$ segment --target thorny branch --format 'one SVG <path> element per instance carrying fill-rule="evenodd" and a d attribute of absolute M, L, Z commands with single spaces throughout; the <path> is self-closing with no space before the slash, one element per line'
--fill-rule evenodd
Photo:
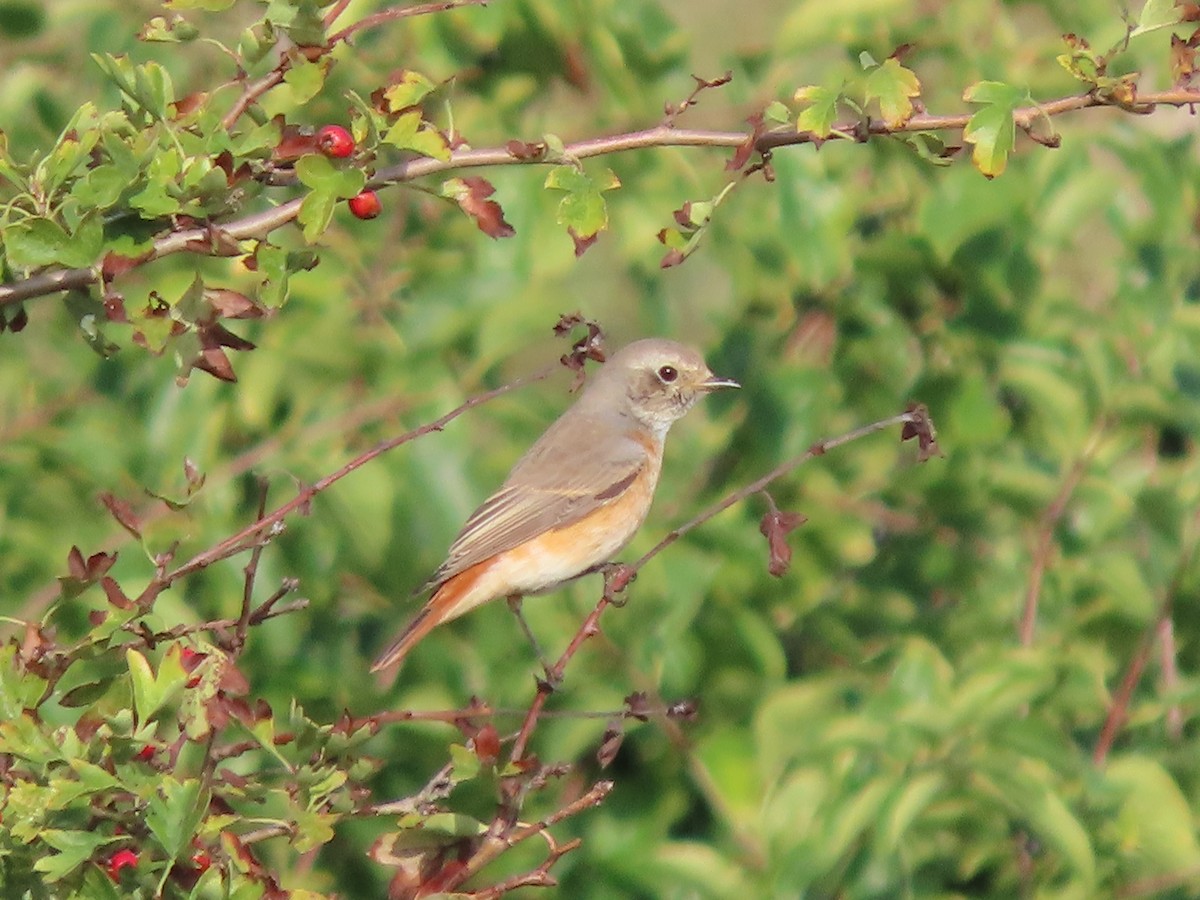
<path fill-rule="evenodd" d="M 741 148 L 748 140 L 747 132 L 675 128 L 665 123 L 648 129 L 582 140 L 564 146 L 562 158 L 578 160 L 655 147 L 698 147 Z M 224 239 L 235 241 L 258 239 L 297 219 L 303 198 L 298 197 L 275 207 L 218 223 L 174 231 L 159 238 L 138 266 L 184 251 L 195 252 L 212 245 L 214 230 Z M 561 159 L 544 156 L 517 156 L 506 146 L 453 150 L 447 159 L 414 158 L 378 170 L 367 182 L 368 189 L 409 182 L 417 179 L 470 168 L 558 163 Z M 840 126 L 826 139 L 818 139 L 814 134 L 784 127 L 765 132 L 754 140 L 753 152 L 762 155 L 783 147 L 833 140 L 861 140 L 865 137 L 917 132 L 960 131 L 970 120 L 969 114 L 937 115 L 922 113 L 893 128 L 880 121 L 870 121 L 864 130 L 856 122 Z M 1179 88 L 1140 95 L 1136 107 L 1120 106 L 1094 92 L 1068 96 L 1014 111 L 1015 123 L 1022 128 L 1030 127 L 1034 120 L 1089 108 L 1116 107 L 1130 112 L 1147 113 L 1160 106 L 1184 107 L 1200 104 L 1200 89 Z M 87 287 L 100 280 L 99 262 L 92 267 L 50 270 L 0 286 L 0 308 L 41 296 Z"/>

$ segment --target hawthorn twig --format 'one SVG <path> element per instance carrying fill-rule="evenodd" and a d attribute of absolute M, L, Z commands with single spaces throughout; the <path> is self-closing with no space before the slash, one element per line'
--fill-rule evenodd
<path fill-rule="evenodd" d="M 819 441 L 810 447 L 806 452 L 783 463 L 758 479 L 734 491 L 696 516 L 665 535 L 656 545 L 630 566 L 636 574 L 647 562 L 688 533 L 730 507 L 752 495 L 761 492 L 770 484 L 816 457 L 820 456 L 835 448 L 897 425 L 910 424 L 919 421 L 918 414 L 911 411 L 906 412 L 869 424 L 836 437 Z"/>
<path fill-rule="evenodd" d="M 455 785 L 451 778 L 454 768 L 453 763 L 447 763 L 434 774 L 422 789 L 412 796 L 398 800 L 367 806 L 357 810 L 355 814 L 363 816 L 404 815 L 420 812 L 424 808 L 449 795 Z"/>
<path fill-rule="evenodd" d="M 138 636 L 148 645 L 162 641 L 171 640 L 191 634 L 208 631 L 213 632 L 220 632 L 236 626 L 239 619 L 221 619 L 186 625 L 181 625 L 159 632 L 148 632 L 143 630 L 144 620 L 140 620 L 125 624 L 122 629 Z M 268 601 L 273 605 L 265 611 L 261 607 L 251 616 L 250 625 L 257 625 L 269 619 L 306 609 L 310 601 L 306 598 L 301 598 L 289 603 L 275 606 L 273 601 Z"/>
<path fill-rule="evenodd" d="M 150 252 L 136 263 L 138 267 L 181 251 L 201 252 L 198 248 L 212 244 L 214 229 L 226 238 L 237 241 L 259 238 L 297 219 L 303 198 L 296 198 L 278 206 L 219 223 L 174 231 L 156 239 Z M 581 159 L 659 147 L 703 147 L 736 148 L 746 143 L 747 133 L 673 128 L 661 125 L 649 129 L 578 141 L 564 147 L 564 157 Z M 517 157 L 505 146 L 489 148 L 453 150 L 447 159 L 415 158 L 379 170 L 367 183 L 368 190 L 468 168 L 546 164 L 555 160 Z M 1122 107 L 1094 93 L 1067 96 L 1013 112 L 1016 123 L 1025 128 L 1034 118 L 1098 107 L 1114 107 L 1142 114 L 1161 106 L 1183 107 L 1200 104 L 1200 89 L 1176 88 L 1166 91 L 1140 94 L 1138 107 Z M 0 286 L 0 308 L 37 297 L 90 286 L 100 279 L 99 260 L 95 266 L 71 269 L 54 269 Z M 971 117 L 967 114 L 938 116 L 922 113 L 893 128 L 872 120 L 866 131 L 875 136 L 918 132 L 962 130 Z M 855 139 L 855 124 L 841 126 L 826 139 L 785 127 L 762 133 L 755 142 L 754 151 L 760 155 L 782 147 L 832 140 Z"/>
<path fill-rule="evenodd" d="M 480 844 L 478 848 L 459 870 L 440 887 L 445 891 L 451 891 L 468 880 L 505 851 L 530 838 L 544 833 L 555 824 L 601 804 L 615 786 L 612 781 L 603 780 L 594 784 L 590 790 L 575 800 L 539 821 L 510 828 L 506 825 L 501 826 L 498 833 L 489 833 Z M 573 849 L 573 842 L 563 845 L 564 851 L 554 856 L 554 860 Z M 492 826 L 497 827 L 498 819 Z"/>
<path fill-rule="evenodd" d="M 555 364 L 470 398 L 441 417 L 398 436 L 383 441 L 351 460 L 334 472 L 309 485 L 302 487 L 294 498 L 212 547 L 198 554 L 187 562 L 158 577 L 164 589 L 182 577 L 262 543 L 266 535 L 290 514 L 307 507 L 317 495 L 380 455 L 427 434 L 440 430 L 467 411 L 526 385 L 545 379 L 559 367 Z"/>
<path fill-rule="evenodd" d="M 249 560 L 244 569 L 244 577 L 242 606 L 231 648 L 232 653 L 236 657 L 244 647 L 252 612 L 253 589 L 261 556 L 265 543 L 258 540 L 253 546 Z M 256 479 L 259 495 L 257 515 L 260 520 L 265 514 L 269 484 L 266 478 L 261 476 Z"/>

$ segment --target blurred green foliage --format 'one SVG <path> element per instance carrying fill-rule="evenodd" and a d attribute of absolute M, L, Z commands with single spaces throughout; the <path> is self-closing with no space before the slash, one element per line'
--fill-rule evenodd
<path fill-rule="evenodd" d="M 31 620 L 66 647 L 120 618 L 95 578 L 69 579 L 68 551 L 119 553 L 108 574 L 132 597 L 155 576 L 153 557 L 174 546 L 178 564 L 255 520 L 258 475 L 270 479 L 269 509 L 372 446 L 560 356 L 549 327 L 572 309 L 601 321 L 614 345 L 653 333 L 693 342 L 744 390 L 712 399 L 673 432 L 657 502 L 629 559 L 716 499 L 824 438 L 924 402 L 937 425 L 942 456 L 922 464 L 888 432 L 829 452 L 770 489 L 780 507 L 805 513 L 788 573 L 770 578 L 758 496 L 723 514 L 653 559 L 570 666 L 552 711 L 618 711 L 626 694 L 700 701 L 696 722 L 653 719 L 630 730 L 607 775 L 595 763 L 604 719 L 547 718 L 533 734 L 537 757 L 576 768 L 530 799 L 523 818 L 548 816 L 603 775 L 616 783 L 606 802 L 551 829 L 584 842 L 551 870 L 568 897 L 1192 897 L 1200 890 L 1200 616 L 1200 521 L 1200 163 L 1193 112 L 1160 107 L 1150 117 L 1094 108 L 1053 117 L 1062 147 L 1046 149 L 1015 130 L 1011 155 L 995 110 L 1087 92 L 1062 34 L 1120 50 L 1107 65 L 1111 91 L 1139 72 L 1142 94 L 1172 87 L 1171 34 L 1186 41 L 1195 27 L 1150 28 L 1176 7 L 1153 0 L 1123 20 L 1121 3 L 861 0 L 666 5 L 650 0 L 503 0 L 362 30 L 324 71 L 305 69 L 262 99 L 263 122 L 171 156 L 170 100 L 209 91 L 196 121 L 228 108 L 240 91 L 232 61 L 214 42 L 144 43 L 136 35 L 152 17 L 181 15 L 202 34 L 247 52 L 270 41 L 248 28 L 266 11 L 302 31 L 321 16 L 314 3 L 0 2 L 0 136 L 14 165 L 46 157 L 62 191 L 33 225 L 4 184 L 6 281 L 51 262 L 88 267 L 104 249 L 145 247 L 144 217 L 229 216 L 231 203 L 267 206 L 313 195 L 302 225 L 273 232 L 254 272 L 237 259 L 178 253 L 118 276 L 132 321 L 97 332 L 98 296 L 26 300 L 24 331 L 0 334 L 0 611 L 6 640 L 0 684 L 0 885 L 5 896 L 114 896 L 119 884 L 151 897 L 171 858 L 191 859 L 188 825 L 203 805 L 185 758 L 169 783 L 134 759 L 141 741 L 170 743 L 194 724 L 176 641 L 82 660 L 102 692 L 89 709 L 109 731 L 72 738 L 82 707 L 61 702 L 82 680 L 70 671 L 48 696 L 25 660 Z M 502 710 L 500 734 L 516 730 L 539 668 L 502 603 L 436 631 L 413 652 L 394 687 L 370 680 L 367 668 L 466 516 L 569 400 L 566 374 L 507 395 L 375 460 L 318 496 L 261 554 L 257 600 L 294 577 L 310 607 L 254 626 L 237 668 L 274 718 L 248 717 L 238 772 L 262 779 L 261 818 L 306 826 L 255 848 L 285 888 L 351 897 L 384 896 L 390 873 L 365 855 L 396 819 L 349 815 L 350 790 L 319 779 L 350 768 L 380 802 L 419 791 L 463 737 L 447 724 L 388 724 L 377 735 L 341 735 L 330 723 L 392 709 L 461 709 L 473 695 Z M 701 93 L 677 126 L 734 130 L 776 100 L 792 120 L 868 73 L 863 102 L 904 106 L 914 72 L 929 113 L 971 115 L 991 140 L 991 181 L 961 151 L 939 166 L 898 139 L 778 148 L 769 181 L 724 172 L 730 149 L 646 148 L 559 170 L 516 165 L 483 169 L 514 236 L 487 238 L 434 179 L 381 190 L 384 215 L 362 223 L 340 201 L 360 188 L 357 170 L 307 162 L 299 186 L 244 183 L 232 198 L 217 167 L 180 162 L 194 152 L 264 161 L 281 135 L 269 115 L 299 126 L 352 122 L 380 139 L 380 166 L 450 126 L 474 147 L 587 138 L 652 126 L 696 84 L 729 69 L 733 82 Z M 226 324 L 258 348 L 230 353 L 236 384 L 187 371 L 198 346 L 171 342 L 169 322 L 141 310 L 154 292 L 175 310 L 200 303 L 199 280 L 253 297 L 269 315 Z M 154 600 L 151 629 L 239 616 L 244 556 L 191 575 Z M 555 651 L 572 636 L 601 590 L 592 577 L 524 607 L 535 631 Z M 406 106 L 370 118 L 359 104 L 401 67 L 439 86 L 421 100 L 422 118 L 390 133 Z M 65 129 L 106 121 L 142 148 L 89 170 L 92 149 L 54 151 Z M 660 268 L 675 209 L 720 198 L 682 265 Z M 245 864 L 222 819 L 198 832 L 217 859 L 196 897 Z M 496 802 L 487 772 L 461 783 L 445 807 L 488 822 Z M 1120 683 L 1153 641 L 1112 745 L 1102 733 Z M 143 857 L 134 871 L 105 874 L 124 817 Z M 530 843 L 486 871 L 485 883 L 535 867 L 546 854 Z M 141 520 L 139 542 L 96 499 L 106 492 L 131 503 Z M 79 815 L 117 776 L 129 792 L 102 816 Z M 563 225 L 609 226 L 580 258 Z M 303 737 L 275 749 L 260 723 Z M 122 235 L 99 213 L 135 209 Z M 339 26 L 389 6 L 360 0 Z M 198 491 L 185 457 L 206 476 Z"/>

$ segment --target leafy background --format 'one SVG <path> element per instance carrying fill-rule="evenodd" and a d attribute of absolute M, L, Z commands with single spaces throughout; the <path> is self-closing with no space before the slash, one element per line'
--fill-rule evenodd
<path fill-rule="evenodd" d="M 101 591 L 58 601 L 68 549 L 121 551 L 111 574 L 124 585 L 145 584 L 154 566 L 95 498 L 108 491 L 135 504 L 151 554 L 179 540 L 183 560 L 254 520 L 257 474 L 270 478 L 272 507 L 369 447 L 559 356 L 549 327 L 575 309 L 603 323 L 612 345 L 653 333 L 696 343 L 743 391 L 711 399 L 673 432 L 658 500 L 630 558 L 725 493 L 826 437 L 924 402 L 933 414 L 943 455 L 922 464 L 888 432 L 830 452 L 771 489 L 780 506 L 807 514 L 785 577 L 768 576 L 758 496 L 721 515 L 651 561 L 549 703 L 554 711 L 618 710 L 629 692 L 700 702 L 696 722 L 653 720 L 631 730 L 609 772 L 617 787 L 605 803 L 553 829 L 585 840 L 553 868 L 563 897 L 1190 896 L 1199 889 L 1196 514 L 1200 481 L 1200 171 L 1193 111 L 1160 108 L 1149 116 L 1089 109 L 1054 119 L 1063 146 L 1050 150 L 1021 138 L 1001 177 L 986 180 L 962 152 L 938 167 L 888 138 L 777 149 L 771 181 L 724 172 L 728 148 L 658 148 L 607 156 L 584 167 L 598 179 L 610 168 L 621 187 L 605 193 L 609 230 L 578 260 L 540 166 L 486 170 L 514 236 L 494 241 L 435 190 L 383 189 L 383 216 L 360 223 L 338 206 L 314 269 L 292 276 L 287 304 L 273 317 L 230 327 L 259 346 L 233 356 L 236 385 L 198 374 L 176 385 L 177 360 L 130 347 L 103 359 L 80 338 L 78 316 L 52 298 L 29 302 L 25 331 L 0 335 L 0 592 L 9 635 L 46 614 L 63 641 L 86 632 Z M 701 78 L 732 71 L 731 84 L 702 92 L 679 126 L 738 130 L 751 114 L 807 85 L 837 84 L 904 43 L 930 112 L 968 112 L 962 92 L 983 79 L 1013 84 L 1041 101 L 1081 90 L 1057 59 L 1068 31 L 1107 49 L 1128 31 L 1117 2 L 817 2 L 751 4 L 497 1 L 361 32 L 313 98 L 297 109 L 284 93 L 263 103 L 299 123 L 346 122 L 348 89 L 366 95 L 399 66 L 445 81 L 456 129 L 477 147 L 556 134 L 565 141 L 651 126 Z M 566 374 L 508 395 L 373 462 L 320 495 L 261 555 L 259 584 L 295 577 L 310 607 L 256 628 L 238 667 L 278 715 L 295 701 L 318 722 L 394 709 L 461 708 L 474 696 L 519 714 L 532 694 L 536 663 L 502 603 L 436 632 L 415 650 L 394 686 L 370 679 L 366 664 L 416 604 L 409 594 L 437 565 L 457 526 L 568 401 Z M 88 55 L 95 51 L 160 62 L 182 95 L 236 74 L 213 44 L 150 45 L 135 38 L 157 3 L 0 3 L 0 128 L 16 161 L 50 147 L 81 101 L 114 110 L 121 98 Z M 389 876 L 364 853 L 391 825 L 379 817 L 341 822 L 319 849 L 297 856 L 282 839 L 261 846 L 288 889 L 379 897 Z M 378 799 L 421 788 L 459 736 L 444 724 L 389 724 L 362 749 L 381 763 L 369 784 Z M 542 816 L 596 778 L 603 718 L 548 718 L 534 734 L 538 757 L 576 766 L 525 813 Z M 238 615 L 243 595 L 237 560 L 203 570 L 158 598 L 154 614 L 170 625 Z M 179 255 L 129 274 L 123 293 L 180 297 L 198 272 L 250 293 L 261 279 L 232 261 Z M 600 592 L 591 578 L 525 606 L 534 630 L 555 649 L 567 641 Z M 687 262 L 665 270 L 657 235 L 684 201 L 712 198 L 737 181 Z M 1112 65 L 1161 88 L 1170 85 L 1169 28 L 1134 36 Z M 205 33 L 232 42 L 262 8 L 242 1 L 226 12 L 188 11 Z M 1122 678 L 1140 660 L 1147 663 L 1112 746 L 1101 734 Z M 174 514 L 146 493 L 183 497 L 185 456 L 207 475 L 202 491 Z M 448 805 L 487 821 L 494 797 L 472 782 Z M 541 851 L 523 846 L 487 873 L 494 880 L 536 864 Z M 1037 602 L 1025 641 L 1019 626 L 1030 595 Z M 352 3 L 347 21 L 385 5 Z"/>

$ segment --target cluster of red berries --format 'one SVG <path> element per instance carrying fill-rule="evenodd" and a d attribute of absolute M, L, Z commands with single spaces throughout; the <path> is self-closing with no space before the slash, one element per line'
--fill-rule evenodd
<path fill-rule="evenodd" d="M 352 135 L 341 125 L 324 125 L 317 133 L 317 147 L 327 156 L 334 159 L 348 158 L 354 152 L 355 144 Z M 346 201 L 351 213 L 356 217 L 364 220 L 373 219 L 381 213 L 383 207 L 375 191 L 367 190 Z"/>

